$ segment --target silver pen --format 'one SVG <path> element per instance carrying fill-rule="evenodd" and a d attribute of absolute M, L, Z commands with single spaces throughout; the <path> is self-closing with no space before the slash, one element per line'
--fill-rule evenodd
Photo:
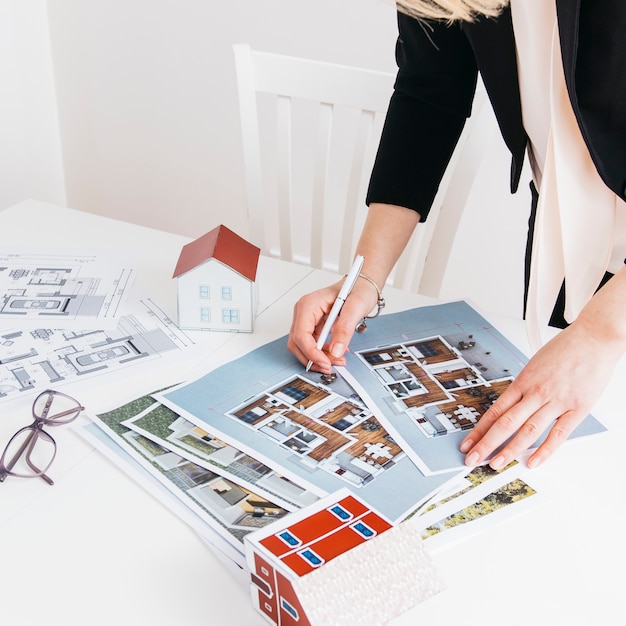
<path fill-rule="evenodd" d="M 317 348 L 320 349 L 323 347 L 335 321 L 339 314 L 344 303 L 354 286 L 358 278 L 364 263 L 364 257 L 358 254 L 335 300 L 320 334 L 317 341 Z M 313 361 L 309 360 L 305 370 L 308 372 L 313 364 Z"/>

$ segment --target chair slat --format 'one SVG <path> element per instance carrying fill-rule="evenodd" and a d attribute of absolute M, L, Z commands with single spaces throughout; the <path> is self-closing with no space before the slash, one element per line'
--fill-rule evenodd
<path fill-rule="evenodd" d="M 278 191 L 277 195 L 278 201 L 280 254 L 282 258 L 293 261 L 294 257 L 292 242 L 292 169 L 291 150 L 292 128 L 291 105 L 290 98 L 280 95 L 277 99 L 277 151 Z"/>
<path fill-rule="evenodd" d="M 315 151 L 311 218 L 310 227 L 311 236 L 310 241 L 310 248 L 311 266 L 319 268 L 324 267 L 323 252 L 323 245 L 325 225 L 328 171 L 332 132 L 333 105 L 320 103 L 318 114 L 318 124 Z"/>
<path fill-rule="evenodd" d="M 248 45 L 237 43 L 234 47 L 239 95 L 245 181 L 251 239 L 264 253 L 315 267 L 346 273 L 354 254 L 360 225 L 366 213 L 365 192 L 384 118 L 392 92 L 395 78 L 393 74 L 251 50 Z M 434 296 L 440 293 L 462 212 L 472 188 L 493 124 L 485 124 L 485 115 L 491 113 L 482 87 L 474 101 L 474 112 L 468 121 L 442 181 L 427 221 L 417 227 L 388 280 L 388 284 Z M 273 121 L 259 120 L 260 98 L 270 98 L 276 105 Z M 266 149 L 259 137 L 273 136 L 275 146 Z M 299 122 L 303 104 L 311 122 Z"/>

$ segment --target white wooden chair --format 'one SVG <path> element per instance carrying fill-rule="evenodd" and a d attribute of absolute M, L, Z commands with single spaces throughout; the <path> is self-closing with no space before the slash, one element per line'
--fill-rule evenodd
<path fill-rule="evenodd" d="M 268 255 L 340 273 L 348 271 L 366 214 L 365 193 L 395 78 L 394 74 L 251 50 L 247 44 L 234 44 L 234 51 L 239 99 L 247 205 L 250 225 L 249 239 Z M 478 110 L 468 122 L 427 221 L 419 225 L 389 279 L 389 284 L 434 296 L 438 296 L 445 273 L 448 255 L 455 238 L 460 216 L 480 161 L 476 154 L 488 141 L 472 130 L 481 116 L 484 98 L 478 98 Z"/>

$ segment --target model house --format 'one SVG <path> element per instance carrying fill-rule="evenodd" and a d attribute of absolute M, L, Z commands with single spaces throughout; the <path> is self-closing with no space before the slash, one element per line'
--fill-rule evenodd
<path fill-rule="evenodd" d="M 189 330 L 200 330 L 252 332 L 256 308 L 256 276 L 260 249 L 224 226 L 220 225 L 182 248 L 173 276 L 177 279 L 178 301 L 178 328 Z"/>
<path fill-rule="evenodd" d="M 417 526 L 407 522 L 395 526 L 347 489 L 342 489 L 245 537 L 247 565 L 251 573 L 251 590 L 253 604 L 269 623 L 278 626 L 320 626 L 328 624 L 382 624 L 443 589 L 438 574 L 425 550 Z"/>

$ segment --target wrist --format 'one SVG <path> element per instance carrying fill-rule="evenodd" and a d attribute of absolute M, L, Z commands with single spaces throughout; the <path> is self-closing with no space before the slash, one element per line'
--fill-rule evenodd
<path fill-rule="evenodd" d="M 590 337 L 599 342 L 619 358 L 626 352 L 626 273 L 623 269 L 607 282 L 591 299 L 584 307 L 574 323 L 582 328 Z"/>
<path fill-rule="evenodd" d="M 376 310 L 371 313 L 366 317 L 372 318 L 378 316 L 384 308 L 386 304 L 385 300 L 382 294 L 382 290 L 381 289 L 373 278 L 366 274 L 360 273 L 358 278 L 366 281 L 372 285 L 376 292 L 377 301 L 376 304 Z"/>

